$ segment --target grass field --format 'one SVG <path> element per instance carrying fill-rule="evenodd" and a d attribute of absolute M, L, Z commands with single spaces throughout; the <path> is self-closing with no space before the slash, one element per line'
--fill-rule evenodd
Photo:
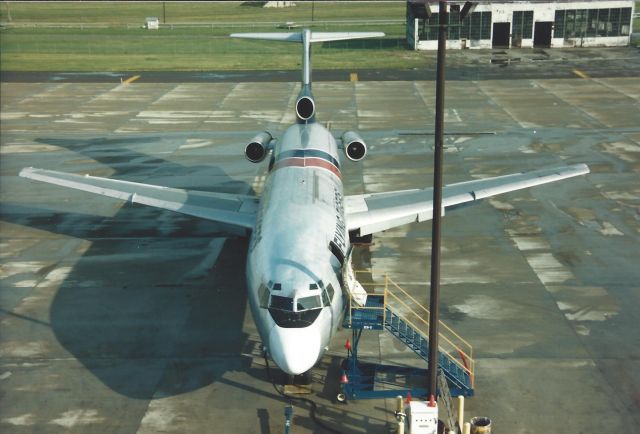
<path fill-rule="evenodd" d="M 319 31 L 383 31 L 388 35 L 383 39 L 318 44 L 314 48 L 313 67 L 330 69 L 375 68 L 415 68 L 423 65 L 426 54 L 407 50 L 404 21 L 406 4 L 404 0 L 355 2 L 337 1 L 297 2 L 295 7 L 279 8 L 261 8 L 258 2 L 201 2 L 189 3 L 167 2 L 36 2 L 17 3 L 4 1 L 0 4 L 0 21 L 9 25 L 0 28 L 0 71 L 111 71 L 178 70 L 299 69 L 300 49 L 290 44 L 228 39 L 228 33 L 247 31 L 283 31 L 280 26 L 288 21 Z M 159 31 L 142 30 L 144 18 L 155 15 L 165 24 Z M 640 31 L 640 19 L 634 19 L 634 30 Z M 640 2 L 636 2 L 636 10 L 640 10 Z"/>
<path fill-rule="evenodd" d="M 640 17 L 633 19 L 632 29 L 634 33 L 640 33 Z M 638 13 L 640 12 L 640 1 L 636 1 L 635 4 L 635 12 Z M 640 45 L 637 42 L 636 46 Z"/>
<path fill-rule="evenodd" d="M 314 68 L 411 68 L 419 65 L 422 59 L 419 54 L 406 49 L 404 20 L 406 4 L 402 1 L 390 2 L 296 2 L 297 6 L 286 8 L 264 8 L 242 2 L 188 3 L 166 2 L 163 11 L 163 2 L 29 3 L 2 3 L 0 21 L 13 24 L 0 32 L 0 70 L 92 71 L 176 70 L 298 69 L 300 61 L 300 49 L 289 44 L 229 39 L 228 33 L 246 31 L 275 31 L 286 22 L 295 22 L 315 30 L 340 31 L 383 31 L 388 35 L 385 39 L 328 43 L 314 47 Z M 166 16 L 166 25 L 154 32 L 140 28 L 146 16 L 157 16 L 162 21 Z"/>

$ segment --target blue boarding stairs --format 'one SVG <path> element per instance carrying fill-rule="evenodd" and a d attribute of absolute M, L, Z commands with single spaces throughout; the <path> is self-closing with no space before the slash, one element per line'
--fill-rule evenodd
<path fill-rule="evenodd" d="M 360 306 L 351 299 L 344 318 L 343 327 L 352 329 L 352 341 L 347 343 L 348 356 L 343 362 L 343 374 L 341 378 L 341 391 L 338 395 L 338 400 L 378 398 L 389 398 L 401 395 L 426 396 L 427 392 L 425 388 L 428 369 L 402 366 L 386 365 L 361 361 L 358 354 L 358 348 L 364 330 L 386 330 L 410 349 L 428 365 L 429 341 L 429 311 L 414 298 L 385 275 L 383 284 L 361 284 L 368 292 L 366 305 Z M 444 378 L 452 396 L 474 396 L 474 369 L 473 350 L 471 345 L 440 320 L 439 325 L 439 349 L 438 356 L 439 374 Z"/>

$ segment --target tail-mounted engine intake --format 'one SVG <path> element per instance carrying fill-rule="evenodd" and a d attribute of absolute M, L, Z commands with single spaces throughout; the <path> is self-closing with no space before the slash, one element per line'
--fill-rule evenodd
<path fill-rule="evenodd" d="M 367 148 L 366 144 L 362 138 L 355 132 L 351 131 L 348 131 L 343 134 L 341 138 L 342 142 L 342 146 L 347 157 L 352 161 L 356 162 L 361 160 L 365 157 L 367 152 Z"/>
<path fill-rule="evenodd" d="M 257 135 L 249 142 L 245 148 L 245 155 L 248 160 L 254 163 L 262 162 L 268 153 L 270 149 L 270 144 L 273 138 L 270 133 L 266 132 L 262 132 Z"/>
<path fill-rule="evenodd" d="M 311 94 L 310 90 L 304 89 L 299 95 L 295 105 L 296 110 L 296 114 L 299 120 L 306 121 L 314 117 L 315 112 L 315 103 L 312 95 Z"/>

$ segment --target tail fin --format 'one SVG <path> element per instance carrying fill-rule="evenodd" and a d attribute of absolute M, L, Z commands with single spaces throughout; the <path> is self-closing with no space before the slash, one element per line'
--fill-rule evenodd
<path fill-rule="evenodd" d="M 302 82 L 303 86 L 311 86 L 311 55 L 310 44 L 314 42 L 323 42 L 343 40 L 369 38 L 386 36 L 383 32 L 313 32 L 309 29 L 305 29 L 301 32 L 291 33 L 235 33 L 230 35 L 230 37 L 239 38 L 255 39 L 290 42 L 298 42 L 303 44 L 303 59 L 302 63 L 303 67 Z"/>

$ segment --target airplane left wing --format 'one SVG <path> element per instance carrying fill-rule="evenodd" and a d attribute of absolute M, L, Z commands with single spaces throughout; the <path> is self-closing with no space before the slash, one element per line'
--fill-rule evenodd
<path fill-rule="evenodd" d="M 433 207 L 433 188 L 348 196 L 345 197 L 345 210 L 347 227 L 350 232 L 355 231 L 360 237 L 409 223 L 426 221 L 432 219 Z M 547 169 L 451 184 L 443 187 L 443 214 L 445 209 L 461 204 L 473 202 L 481 199 L 500 194 L 560 180 L 588 173 L 590 169 L 584 163 L 559 168 Z"/>
<path fill-rule="evenodd" d="M 132 203 L 136 203 L 173 211 L 187 215 L 231 225 L 253 231 L 258 205 L 258 199 L 252 196 L 179 189 L 112 179 L 82 175 L 32 168 L 23 168 L 19 176 L 39 181 L 119 199 Z"/>

